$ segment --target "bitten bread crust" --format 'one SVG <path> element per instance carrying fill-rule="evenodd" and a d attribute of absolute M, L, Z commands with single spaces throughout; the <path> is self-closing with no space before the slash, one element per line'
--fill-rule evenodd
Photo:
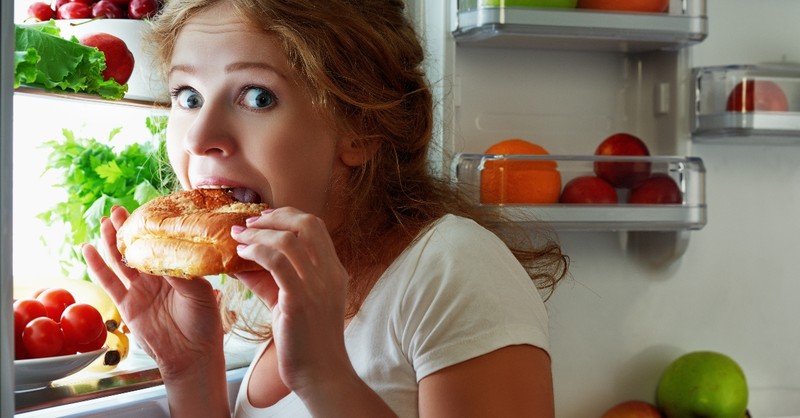
<path fill-rule="evenodd" d="M 245 225 L 245 220 L 258 215 L 270 206 L 263 204 L 237 202 L 222 189 L 195 189 L 173 193 L 157 198 L 137 208 L 124 223 L 117 233 L 117 245 L 126 265 L 146 273 L 190 279 L 203 276 L 257 270 L 258 266 L 255 262 L 243 259 L 237 255 L 236 248 L 238 244 L 231 236 L 231 226 L 236 225 Z"/>

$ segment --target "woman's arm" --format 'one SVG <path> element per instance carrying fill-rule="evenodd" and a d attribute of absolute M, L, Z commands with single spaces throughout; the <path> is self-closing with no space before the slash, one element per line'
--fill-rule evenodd
<path fill-rule="evenodd" d="M 544 350 L 530 345 L 516 345 L 502 348 L 495 351 L 441 370 L 421 379 L 419 386 L 419 399 L 420 417 L 515 417 L 554 417 L 554 400 L 550 358 Z"/>

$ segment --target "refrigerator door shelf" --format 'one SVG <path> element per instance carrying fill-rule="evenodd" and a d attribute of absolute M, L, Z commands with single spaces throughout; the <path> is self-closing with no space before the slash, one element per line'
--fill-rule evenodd
<path fill-rule="evenodd" d="M 46 97 L 61 100 L 70 100 L 114 105 L 131 106 L 142 108 L 168 110 L 171 104 L 167 101 L 161 101 L 150 98 L 134 97 L 126 96 L 119 100 L 113 100 L 105 99 L 97 95 L 82 93 L 62 92 L 46 90 L 42 88 L 23 85 L 15 89 L 13 93 L 29 96 L 33 96 Z"/>
<path fill-rule="evenodd" d="M 695 68 L 693 72 L 693 87 L 692 137 L 697 142 L 770 144 L 800 144 L 800 64 L 780 64 L 719 66 Z"/>
<path fill-rule="evenodd" d="M 492 7 L 463 10 L 456 13 L 452 32 L 457 42 L 464 45 L 529 48 L 543 48 L 605 51 L 639 52 L 657 50 L 673 50 L 701 42 L 706 38 L 708 31 L 706 15 L 686 15 L 643 13 L 620 13 L 571 9 L 537 9 Z"/>
<path fill-rule="evenodd" d="M 694 157 L 621 157 L 595 156 L 527 155 L 462 154 L 457 156 L 453 163 L 452 176 L 458 187 L 481 209 L 503 215 L 513 222 L 532 225 L 544 222 L 559 230 L 586 231 L 670 231 L 699 230 L 706 226 L 705 179 L 705 169 L 701 159 Z M 595 176 L 594 167 L 595 162 L 617 164 L 648 163 L 652 175 L 659 174 L 671 177 L 680 190 L 682 202 L 673 204 L 632 204 L 627 202 L 632 190 L 616 188 L 618 204 L 569 204 L 556 202 L 544 204 L 496 203 L 481 203 L 482 173 L 489 164 L 523 164 L 527 162 L 538 164 L 555 162 L 561 177 L 562 190 L 574 178 L 585 176 Z M 506 177 L 502 178 L 500 187 L 519 187 L 519 178 L 506 182 Z M 498 174 L 494 172 L 495 182 Z"/>

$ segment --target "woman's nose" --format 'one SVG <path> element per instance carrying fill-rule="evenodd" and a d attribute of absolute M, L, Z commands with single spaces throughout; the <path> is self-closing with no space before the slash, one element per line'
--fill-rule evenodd
<path fill-rule="evenodd" d="M 216 156 L 225 157 L 231 155 L 235 148 L 235 144 L 232 136 L 233 132 L 229 128 L 228 117 L 225 110 L 206 105 L 197 114 L 186 134 L 184 147 L 188 153 L 200 156 Z"/>

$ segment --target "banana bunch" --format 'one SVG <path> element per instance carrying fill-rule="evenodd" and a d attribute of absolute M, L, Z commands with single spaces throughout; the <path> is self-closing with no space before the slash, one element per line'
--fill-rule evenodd
<path fill-rule="evenodd" d="M 95 372 L 106 372 L 112 370 L 118 366 L 120 362 L 126 358 L 130 351 L 130 344 L 129 337 L 119 329 L 107 332 L 107 337 L 105 345 L 109 348 L 104 355 L 92 362 L 86 369 Z"/>

